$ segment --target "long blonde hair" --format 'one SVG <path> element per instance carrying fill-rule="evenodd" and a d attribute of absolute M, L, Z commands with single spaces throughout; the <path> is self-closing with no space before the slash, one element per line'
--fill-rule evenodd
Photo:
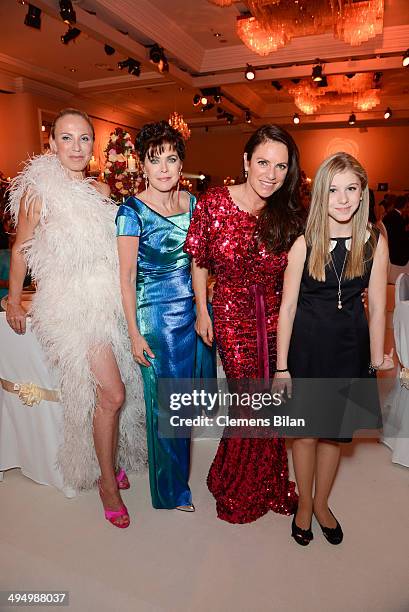
<path fill-rule="evenodd" d="M 345 278 L 350 279 L 364 275 L 365 269 L 365 257 L 364 253 L 367 231 L 371 232 L 369 242 L 371 259 L 376 245 L 376 236 L 368 222 L 369 210 L 369 199 L 368 178 L 365 170 L 359 162 L 352 156 L 342 151 L 329 157 L 319 167 L 314 182 L 310 207 L 305 232 L 306 245 L 311 249 L 308 266 L 309 274 L 318 281 L 325 281 L 325 268 L 330 261 L 330 255 L 329 248 L 330 244 L 328 206 L 331 185 L 335 175 L 348 170 L 354 173 L 359 179 L 361 186 L 361 199 L 360 204 L 352 219 L 352 231 L 351 248 L 347 258 L 345 273 Z"/>

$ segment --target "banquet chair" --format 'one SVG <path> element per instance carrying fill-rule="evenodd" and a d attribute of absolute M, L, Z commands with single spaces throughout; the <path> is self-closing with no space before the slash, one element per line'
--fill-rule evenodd
<path fill-rule="evenodd" d="M 62 491 L 66 497 L 74 497 L 77 492 L 64 486 L 63 477 L 57 465 L 57 456 L 62 434 L 62 408 L 59 402 L 54 377 L 47 367 L 41 347 L 31 329 L 31 320 L 27 317 L 27 332 L 23 335 L 18 335 L 8 326 L 4 312 L 0 313 L 0 481 L 6 480 L 7 470 L 18 467 L 24 475 L 40 484 L 51 485 Z"/>
<path fill-rule="evenodd" d="M 394 386 L 387 398 L 384 405 L 383 416 L 384 424 L 383 441 L 392 451 L 392 462 L 409 467 L 409 274 L 403 273 L 397 278 L 395 289 L 395 307 L 393 320 L 395 343 L 399 364 L 397 378 Z"/>

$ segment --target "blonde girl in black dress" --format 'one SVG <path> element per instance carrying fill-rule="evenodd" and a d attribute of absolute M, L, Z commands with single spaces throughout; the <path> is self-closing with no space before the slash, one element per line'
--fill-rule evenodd
<path fill-rule="evenodd" d="M 294 381 L 293 402 L 306 418 L 314 421 L 319 413 L 330 415 L 337 410 L 337 399 L 327 392 L 326 383 L 318 382 L 316 394 L 296 394 L 299 379 L 332 379 L 337 378 L 363 380 L 375 375 L 376 371 L 393 368 L 392 352 L 388 355 L 384 354 L 385 315 L 388 251 L 386 238 L 368 223 L 369 203 L 368 181 L 365 170 L 357 160 L 345 153 L 337 153 L 322 163 L 316 175 L 305 233 L 297 239 L 289 253 L 278 325 L 277 348 L 277 370 L 274 381 L 274 387 L 292 397 L 292 377 Z M 292 455 L 299 494 L 298 508 L 292 524 L 292 535 L 298 544 L 306 546 L 312 539 L 311 522 L 313 513 L 320 525 L 324 535 L 331 544 L 339 544 L 343 538 L 343 531 L 328 506 L 328 499 L 340 458 L 340 442 L 348 442 L 351 438 L 322 437 L 309 431 L 307 436 L 293 439 Z M 360 294 L 368 286 L 369 326 Z M 372 410 L 379 401 L 375 391 L 370 400 Z"/>

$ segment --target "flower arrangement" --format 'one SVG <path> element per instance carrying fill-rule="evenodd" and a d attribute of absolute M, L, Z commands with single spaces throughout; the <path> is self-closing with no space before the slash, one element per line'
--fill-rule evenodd
<path fill-rule="evenodd" d="M 131 135 L 118 126 L 111 134 L 105 151 L 106 155 L 106 159 L 104 173 L 105 180 L 111 188 L 111 197 L 120 201 L 135 193 L 135 187 L 138 182 L 136 179 L 141 173 L 141 167 L 138 159 L 135 153 L 135 149 L 131 139 Z"/>

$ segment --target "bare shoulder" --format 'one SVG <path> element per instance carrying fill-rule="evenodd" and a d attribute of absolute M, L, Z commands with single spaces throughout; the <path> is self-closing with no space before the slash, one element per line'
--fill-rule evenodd
<path fill-rule="evenodd" d="M 306 259 L 307 251 L 305 237 L 302 235 L 296 239 L 288 253 L 288 266 L 290 269 L 294 267 L 303 267 Z"/>
<path fill-rule="evenodd" d="M 33 188 L 29 187 L 25 192 L 22 198 L 20 203 L 19 214 L 19 218 L 37 218 L 37 220 L 40 215 L 42 206 L 42 201 L 40 197 L 37 193 Z"/>
<path fill-rule="evenodd" d="M 380 232 L 379 235 L 375 252 L 375 258 L 383 257 L 387 257 L 389 255 L 388 250 L 388 243 L 387 238 L 382 234 L 384 233 Z"/>
<path fill-rule="evenodd" d="M 307 249 L 304 235 L 300 235 L 294 242 L 290 250 L 290 253 L 293 253 L 299 256 L 301 255 L 305 257 Z"/>
<path fill-rule="evenodd" d="M 190 205 L 191 194 L 187 191 L 181 191 L 180 194 L 180 201 L 179 203 L 181 208 L 185 211 L 189 211 Z"/>
<path fill-rule="evenodd" d="M 109 197 L 111 192 L 108 184 L 103 182 L 97 181 L 96 180 L 93 184 L 96 190 L 103 195 Z"/>

